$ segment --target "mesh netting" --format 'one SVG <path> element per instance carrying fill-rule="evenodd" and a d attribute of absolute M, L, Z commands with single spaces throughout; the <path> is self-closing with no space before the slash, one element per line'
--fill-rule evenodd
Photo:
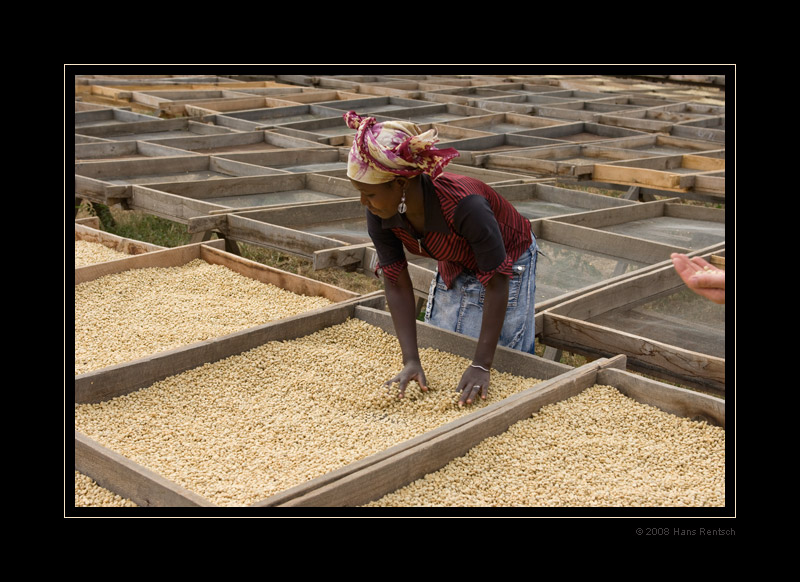
<path fill-rule="evenodd" d="M 549 217 L 567 214 L 574 214 L 580 212 L 585 212 L 586 208 L 573 207 L 558 203 L 539 200 L 532 200 L 528 201 L 515 201 L 512 203 L 516 210 L 520 212 L 525 218 L 530 219 Z"/>
<path fill-rule="evenodd" d="M 579 290 L 612 278 L 632 272 L 647 265 L 605 254 L 579 249 L 539 239 L 537 243 L 542 254 L 538 256 L 536 279 L 536 302 L 539 303 L 559 297 L 569 292 Z"/>
<path fill-rule="evenodd" d="M 725 223 L 669 217 L 655 217 L 606 227 L 599 229 L 615 233 L 689 249 L 694 250 L 705 248 L 725 241 Z"/>
<path fill-rule="evenodd" d="M 204 199 L 205 202 L 233 208 L 243 208 L 261 206 L 289 204 L 305 202 L 312 202 L 339 199 L 337 195 L 310 190 L 292 190 L 290 191 L 260 193 L 247 195 L 231 196 Z"/>
<path fill-rule="evenodd" d="M 689 350 L 721 358 L 725 358 L 725 306 L 714 303 L 681 286 L 678 290 L 653 298 L 649 298 L 638 303 L 624 306 L 590 319 L 589 322 Z"/>

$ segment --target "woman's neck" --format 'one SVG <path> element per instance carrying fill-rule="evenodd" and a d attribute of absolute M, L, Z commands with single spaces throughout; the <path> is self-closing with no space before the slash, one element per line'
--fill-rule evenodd
<path fill-rule="evenodd" d="M 409 180 L 405 189 L 407 210 L 406 217 L 413 226 L 417 230 L 421 233 L 423 232 L 425 215 L 424 210 L 424 198 L 423 194 L 422 181 L 419 176 Z"/>

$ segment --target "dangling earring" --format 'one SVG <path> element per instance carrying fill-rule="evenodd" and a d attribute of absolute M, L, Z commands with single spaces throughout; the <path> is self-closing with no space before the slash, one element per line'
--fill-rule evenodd
<path fill-rule="evenodd" d="M 403 214 L 407 211 L 407 206 L 405 202 L 406 198 L 406 194 L 404 189 L 403 192 L 401 200 L 398 206 L 398 213 Z"/>

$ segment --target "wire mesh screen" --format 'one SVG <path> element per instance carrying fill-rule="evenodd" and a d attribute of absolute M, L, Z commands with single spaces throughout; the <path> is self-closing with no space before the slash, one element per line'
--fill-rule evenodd
<path fill-rule="evenodd" d="M 671 292 L 639 301 L 602 314 L 589 320 L 589 322 L 689 350 L 721 358 L 725 358 L 725 306 L 714 303 L 696 294 L 683 286 Z"/>
<path fill-rule="evenodd" d="M 559 297 L 567 293 L 585 288 L 596 284 L 634 271 L 648 265 L 597 252 L 583 250 L 544 240 L 537 240 L 541 252 L 537 262 L 536 285 L 536 302 L 539 303 Z"/>
<path fill-rule="evenodd" d="M 606 227 L 599 229 L 619 234 L 693 250 L 709 247 L 725 240 L 725 227 L 724 223 L 669 217 L 655 217 Z"/>

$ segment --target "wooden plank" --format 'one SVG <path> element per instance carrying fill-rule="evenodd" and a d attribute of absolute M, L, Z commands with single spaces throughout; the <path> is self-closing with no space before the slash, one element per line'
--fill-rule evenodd
<path fill-rule="evenodd" d="M 645 264 L 654 264 L 668 259 L 673 252 L 689 252 L 689 249 L 594 229 L 582 226 L 560 222 L 553 220 L 544 220 L 541 239 L 551 242 L 566 245 L 576 249 L 594 252 L 601 252 L 609 256 Z"/>
<path fill-rule="evenodd" d="M 308 312 L 212 339 L 155 354 L 129 362 L 75 376 L 75 403 L 99 402 L 143 388 L 165 378 L 196 367 L 205 363 L 212 362 L 252 349 L 268 341 L 290 339 L 310 334 L 324 327 L 338 324 L 353 316 L 355 305 L 360 302 L 373 305 L 384 303 L 383 295 L 377 294 L 360 297 Z"/>
<path fill-rule="evenodd" d="M 724 158 L 720 158 L 695 154 L 683 154 L 671 156 L 658 156 L 608 164 L 596 164 L 593 176 L 595 180 L 621 184 L 649 186 L 653 188 L 671 191 L 688 191 L 695 186 L 696 176 L 706 173 L 724 171 L 725 163 Z"/>
<path fill-rule="evenodd" d="M 75 470 L 91 478 L 99 485 L 121 496 L 134 502 L 141 507 L 155 506 L 162 507 L 215 507 L 215 505 L 201 496 L 178 485 L 111 450 L 98 444 L 75 430 Z"/>
<path fill-rule="evenodd" d="M 609 165 L 605 164 L 595 164 L 593 172 L 593 179 L 599 181 L 603 181 L 615 184 L 638 185 L 649 186 L 653 188 L 671 191 L 682 191 L 687 188 L 681 187 L 680 176 L 675 174 L 662 171 Z"/>
<path fill-rule="evenodd" d="M 663 216 L 665 212 L 665 204 L 680 200 L 676 198 L 671 198 L 641 203 L 628 204 L 623 207 L 601 209 L 553 218 L 554 222 L 562 222 L 584 227 L 597 229 L 613 225 Z"/>
<path fill-rule="evenodd" d="M 130 186 L 122 185 L 112 185 L 97 179 L 76 175 L 75 174 L 74 190 L 75 196 L 79 198 L 84 198 L 93 202 L 110 205 L 129 200 L 132 195 Z"/>
<path fill-rule="evenodd" d="M 588 319 L 641 300 L 646 297 L 655 296 L 683 288 L 684 284 L 675 271 L 671 259 L 654 265 L 650 268 L 635 272 L 612 283 L 603 285 L 561 303 L 549 310 L 560 315 L 580 320 Z M 724 242 L 704 249 L 685 253 L 689 256 L 697 256 L 708 257 L 714 253 L 724 252 Z"/>
<path fill-rule="evenodd" d="M 726 191 L 725 186 L 725 178 L 724 173 L 713 172 L 708 174 L 698 174 L 694 176 L 695 180 L 693 188 L 697 192 L 709 194 L 713 196 L 723 197 L 723 202 Z"/>
<path fill-rule="evenodd" d="M 130 195 L 128 203 L 130 209 L 137 210 L 176 222 L 187 224 L 194 218 L 204 217 L 209 213 L 216 210 L 222 210 L 226 208 L 218 204 L 206 202 L 204 200 L 187 197 L 162 190 L 156 185 L 151 186 L 133 185 L 129 187 Z"/>
<path fill-rule="evenodd" d="M 173 248 L 166 248 L 145 254 L 137 255 L 113 261 L 82 267 L 75 269 L 75 285 L 108 275 L 132 269 L 155 267 L 171 267 L 185 264 L 192 260 L 201 256 L 201 248 L 204 243 L 196 243 Z"/>
<path fill-rule="evenodd" d="M 336 302 L 349 300 L 358 297 L 358 294 L 314 279 L 291 273 L 223 251 L 224 240 L 215 240 L 206 242 L 189 244 L 178 247 L 152 250 L 146 254 L 137 255 L 99 264 L 76 268 L 75 284 L 96 279 L 103 276 L 132 269 L 151 268 L 156 267 L 163 268 L 183 265 L 195 259 L 200 259 L 212 264 L 219 264 L 241 275 L 303 295 L 324 297 Z"/>
<path fill-rule="evenodd" d="M 134 176 L 144 176 L 206 170 L 209 166 L 209 156 L 200 156 L 194 154 L 167 158 L 153 158 L 130 160 L 113 160 L 98 162 L 79 162 L 75 164 L 75 171 L 76 175 L 107 181 Z"/>
<path fill-rule="evenodd" d="M 131 255 L 136 255 L 164 249 L 164 247 L 112 234 L 101 230 L 75 223 L 75 240 L 78 240 L 100 244 L 112 249 Z"/>
<path fill-rule="evenodd" d="M 225 236 L 234 240 L 274 249 L 313 260 L 314 251 L 348 246 L 342 242 L 331 238 L 304 232 L 290 228 L 258 221 L 246 216 L 241 216 L 234 214 L 226 214 L 227 222 L 223 230 Z"/>
<path fill-rule="evenodd" d="M 616 354 L 625 354 L 628 358 L 628 365 L 631 369 L 685 385 L 708 390 L 718 394 L 725 394 L 725 359 L 687 350 L 643 337 L 560 315 L 553 312 L 544 313 L 542 341 L 553 347 L 557 347 L 569 351 L 594 357 L 606 357 Z"/>
<path fill-rule="evenodd" d="M 362 264 L 364 260 L 366 248 L 371 247 L 373 243 L 361 243 L 363 244 L 349 245 L 335 248 L 315 250 L 313 254 L 313 266 L 314 270 L 319 270 L 334 267 L 341 267 L 356 264 Z"/>
<path fill-rule="evenodd" d="M 678 218 L 724 224 L 726 220 L 726 212 L 724 208 L 717 208 L 693 205 L 674 203 L 667 201 L 663 208 L 664 212 L 664 216 Z"/>
<path fill-rule="evenodd" d="M 633 374 L 626 370 L 606 368 L 598 371 L 597 384 L 611 385 L 625 395 L 639 402 L 653 406 L 674 415 L 700 422 L 706 422 L 716 426 L 725 427 L 725 399 L 691 390 L 658 382 L 640 375 Z"/>
<path fill-rule="evenodd" d="M 725 158 L 715 158 L 707 156 L 685 154 L 682 158 L 683 162 L 682 167 L 692 170 L 696 170 L 700 172 L 724 171 L 725 167 Z"/>

